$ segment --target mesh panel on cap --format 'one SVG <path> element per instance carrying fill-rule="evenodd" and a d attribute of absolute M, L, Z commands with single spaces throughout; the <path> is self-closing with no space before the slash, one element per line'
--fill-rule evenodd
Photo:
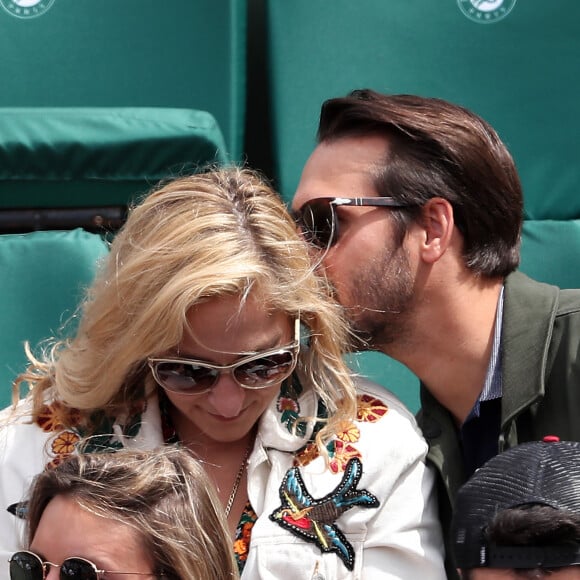
<path fill-rule="evenodd" d="M 522 444 L 494 457 L 474 473 L 472 477 L 459 491 L 456 499 L 452 527 L 452 541 L 457 563 L 462 568 L 472 568 L 485 566 L 486 543 L 483 530 L 496 513 L 504 509 L 531 504 L 545 505 L 558 509 L 580 513 L 580 442 L 533 442 Z"/>

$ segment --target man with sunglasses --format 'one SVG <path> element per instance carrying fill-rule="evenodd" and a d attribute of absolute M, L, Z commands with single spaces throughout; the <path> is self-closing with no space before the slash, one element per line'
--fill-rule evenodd
<path fill-rule="evenodd" d="M 580 356 L 580 292 L 541 284 L 517 272 L 523 208 L 521 185 L 512 158 L 492 127 L 472 112 L 442 100 L 406 95 L 383 95 L 366 89 L 323 103 L 317 145 L 306 164 L 292 206 L 303 232 L 313 245 L 360 339 L 353 348 L 379 350 L 408 366 L 421 380 L 421 408 L 418 418 L 430 448 L 428 457 L 440 473 L 440 500 L 442 520 L 448 526 L 455 492 L 472 472 L 497 453 L 520 442 L 538 439 L 547 431 L 569 440 L 580 440 Z"/>

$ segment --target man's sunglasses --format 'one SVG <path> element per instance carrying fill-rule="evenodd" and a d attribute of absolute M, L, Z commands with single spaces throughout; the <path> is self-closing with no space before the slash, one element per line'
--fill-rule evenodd
<path fill-rule="evenodd" d="M 399 208 L 409 206 L 390 197 L 374 197 L 368 198 L 362 197 L 354 198 L 332 197 L 313 198 L 294 213 L 294 217 L 307 241 L 316 247 L 327 251 L 338 240 L 339 232 L 336 210 L 337 206 L 369 206 Z"/>
<path fill-rule="evenodd" d="M 32 552 L 26 551 L 20 551 L 13 554 L 9 562 L 10 580 L 45 580 L 49 573 L 51 567 L 55 567 L 60 568 L 59 575 L 59 580 L 100 580 L 104 574 L 127 575 L 136 575 L 153 577 L 156 574 L 148 573 L 110 571 L 98 569 L 96 565 L 90 561 L 79 557 L 75 557 L 67 558 L 61 565 L 43 561 L 39 556 Z"/>
<path fill-rule="evenodd" d="M 295 335 L 294 342 L 288 346 L 278 347 L 246 356 L 229 365 L 216 365 L 205 361 L 183 358 L 148 358 L 148 364 L 157 383 L 167 391 L 187 395 L 196 395 L 206 393 L 216 385 L 222 373 L 229 373 L 240 387 L 253 390 L 262 389 L 281 382 L 291 375 L 296 365 L 300 346 L 300 321 L 296 318 L 295 325 Z"/>

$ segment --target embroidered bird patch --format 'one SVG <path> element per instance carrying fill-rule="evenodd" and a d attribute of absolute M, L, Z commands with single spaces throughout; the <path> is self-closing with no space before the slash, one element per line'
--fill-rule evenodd
<path fill-rule="evenodd" d="M 320 499 L 314 499 L 307 490 L 300 474 L 298 467 L 294 467 L 287 471 L 280 488 L 281 506 L 270 515 L 270 519 L 299 537 L 318 546 L 322 552 L 335 552 L 349 570 L 353 570 L 355 557 L 353 548 L 336 524 L 336 520 L 345 512 L 355 506 L 374 508 L 379 507 L 379 501 L 374 495 L 365 490 L 356 489 L 362 475 L 362 462 L 357 458 L 353 458 L 347 464 L 340 484 L 330 493 Z"/>

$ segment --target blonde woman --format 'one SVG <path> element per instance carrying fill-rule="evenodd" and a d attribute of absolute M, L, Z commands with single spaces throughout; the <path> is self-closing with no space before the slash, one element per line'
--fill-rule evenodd
<path fill-rule="evenodd" d="M 60 577 L 69 580 L 97 580 L 116 576 L 158 578 L 174 580 L 230 580 L 239 578 L 222 510 L 212 485 L 200 464 L 184 449 L 166 446 L 165 450 L 90 454 L 71 456 L 55 468 L 44 471 L 35 478 L 27 508 L 28 518 L 27 549 L 16 552 L 9 559 L 10 580 L 43 580 L 56 567 Z"/>
<path fill-rule="evenodd" d="M 324 280 L 314 273 L 307 246 L 278 195 L 253 172 L 233 168 L 177 179 L 154 191 L 132 210 L 122 231 L 114 238 L 109 259 L 88 293 L 75 338 L 57 345 L 44 361 L 35 361 L 22 379 L 31 386 L 31 392 L 0 435 L 0 498 L 15 514 L 29 478 L 69 453 L 178 443 L 200 458 L 223 506 L 242 579 L 299 578 L 333 579 L 444 578 L 441 540 L 431 471 L 425 465 L 426 445 L 411 415 L 393 395 L 376 385 L 353 377 L 341 358 L 349 337 L 338 306 L 331 300 Z M 0 549 L 12 553 L 18 518 L 6 511 L 0 515 Z"/>

